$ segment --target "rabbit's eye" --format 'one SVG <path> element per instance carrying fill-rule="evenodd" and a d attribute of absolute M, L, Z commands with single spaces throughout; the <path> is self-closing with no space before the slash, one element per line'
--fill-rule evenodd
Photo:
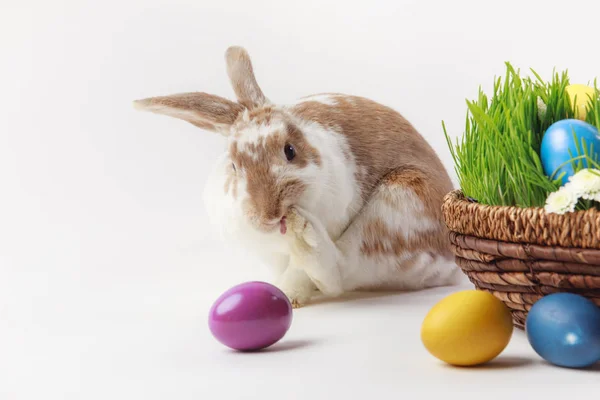
<path fill-rule="evenodd" d="M 288 161 L 292 161 L 295 157 L 296 156 L 296 152 L 294 148 L 291 144 L 286 144 L 284 147 L 284 152 L 286 157 Z"/>
<path fill-rule="evenodd" d="M 235 163 L 232 163 L 231 165 L 234 172 L 238 171 L 237 170 L 236 165 L 235 167 Z"/>

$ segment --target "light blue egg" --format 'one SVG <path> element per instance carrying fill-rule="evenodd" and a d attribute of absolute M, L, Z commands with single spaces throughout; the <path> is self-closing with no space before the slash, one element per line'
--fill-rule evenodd
<path fill-rule="evenodd" d="M 568 178 L 574 174 L 574 170 L 570 161 L 575 157 L 581 156 L 585 154 L 583 144 L 585 143 L 588 153 L 596 162 L 600 159 L 600 135 L 596 127 L 583 121 L 572 119 L 565 119 L 557 122 L 551 125 L 547 130 L 544 135 L 541 143 L 540 154 L 542 164 L 545 174 L 553 179 L 557 179 L 563 171 L 565 174 L 562 178 L 562 184 L 568 183 Z M 582 160 L 583 167 L 586 168 L 590 167 L 586 160 Z M 572 160 L 577 163 L 580 160 Z M 579 142 L 579 151 L 577 144 Z"/>
<path fill-rule="evenodd" d="M 558 366 L 572 368 L 581 368 L 591 366 L 600 360 L 600 309 L 590 300 L 577 294 L 567 293 L 558 293 L 544 296 L 534 304 L 528 314 L 526 321 L 526 331 L 527 337 L 532 347 L 537 354 L 547 361 Z"/>

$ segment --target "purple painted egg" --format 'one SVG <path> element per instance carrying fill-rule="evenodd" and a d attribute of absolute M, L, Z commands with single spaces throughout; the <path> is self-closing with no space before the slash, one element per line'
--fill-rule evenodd
<path fill-rule="evenodd" d="M 220 342 L 226 346 L 236 350 L 246 351 L 263 349 L 276 343 L 285 335 L 291 325 L 293 312 L 290 301 L 282 291 L 273 285 L 263 282 L 247 282 L 235 286 L 226 291 L 218 298 L 210 309 L 208 323 L 212 334 Z"/>

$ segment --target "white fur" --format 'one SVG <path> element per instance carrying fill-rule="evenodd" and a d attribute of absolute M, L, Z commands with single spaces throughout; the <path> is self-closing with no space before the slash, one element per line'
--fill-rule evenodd
<path fill-rule="evenodd" d="M 288 246 L 278 230 L 270 233 L 259 232 L 252 226 L 245 216 L 242 207 L 243 202 L 248 196 L 244 179 L 240 179 L 237 190 L 237 200 L 230 193 L 226 194 L 224 189 L 227 178 L 227 169 L 231 162 L 227 153 L 222 153 L 208 178 L 204 191 L 204 201 L 210 223 L 217 229 L 224 241 L 236 243 L 255 253 L 257 249 L 266 257 L 273 253 L 285 255 L 288 251 Z"/>
<path fill-rule="evenodd" d="M 316 94 L 318 95 L 313 95 L 302 98 L 298 103 L 298 104 L 306 102 L 317 102 L 325 105 L 332 106 L 336 106 L 338 103 L 336 99 L 337 95 L 321 94 Z"/>
<path fill-rule="evenodd" d="M 309 143 L 319 151 L 322 165 L 318 168 L 306 168 L 297 174 L 306 182 L 310 182 L 305 195 L 298 203 L 301 208 L 310 210 L 322 223 L 331 237 L 337 238 L 356 214 L 362 203 L 360 188 L 356 180 L 355 173 L 357 168 L 354 160 L 346 158 L 345 154 L 352 154 L 345 136 L 335 131 L 326 129 L 318 123 L 305 121 L 295 121 L 304 134 Z"/>
<path fill-rule="evenodd" d="M 366 256 L 360 250 L 364 238 L 362 233 L 366 225 L 377 219 L 382 220 L 389 232 L 403 236 L 405 240 L 410 240 L 411 235 L 417 232 L 433 232 L 438 230 L 440 222 L 434 221 L 424 215 L 423 203 L 411 189 L 397 186 L 393 187 L 381 187 L 379 193 L 375 193 L 371 201 L 367 204 L 359 217 L 354 221 L 352 226 L 336 244 L 343 256 L 342 262 L 346 266 L 342 272 L 345 290 L 361 288 L 416 289 L 446 281 L 449 275 L 454 273 L 451 260 L 421 252 L 403 254 L 399 256 L 389 254 L 374 256 Z M 393 208 L 383 199 L 384 195 L 389 198 L 390 193 L 401 207 Z M 393 243 L 389 240 L 383 242 L 384 248 L 391 251 Z"/>
<path fill-rule="evenodd" d="M 331 94 L 313 94 L 315 95 L 303 97 L 297 104 L 305 103 L 310 101 L 311 102 L 315 102 L 323 104 L 327 106 L 337 106 L 338 103 L 336 99 L 339 95 Z"/>
<path fill-rule="evenodd" d="M 270 136 L 276 133 L 280 132 L 286 128 L 285 124 L 281 121 L 274 120 L 271 124 L 258 124 L 252 123 L 247 126 L 243 131 L 240 137 L 236 138 L 239 146 L 243 149 L 245 145 L 251 143 L 256 144 L 261 138 L 265 139 Z"/>
<path fill-rule="evenodd" d="M 304 269 L 322 293 L 332 296 L 359 289 L 412 290 L 441 285 L 457 283 L 461 275 L 453 261 L 441 256 L 425 252 L 417 252 L 398 255 L 392 254 L 364 255 L 361 250 L 363 240 L 367 239 L 363 235 L 365 225 L 376 219 L 388 218 L 386 225 L 390 232 L 402 234 L 407 238 L 410 234 L 410 228 L 400 222 L 395 221 L 383 206 L 385 202 L 381 193 L 377 193 L 338 240 L 332 240 L 317 217 L 308 211 L 302 209 L 291 223 L 297 226 L 287 235 L 292 244 L 302 240 L 305 245 L 291 245 L 290 268 Z M 399 215 L 400 221 L 404 220 L 411 224 L 423 216 L 423 205 L 416 195 L 409 189 L 397 188 L 397 199 L 407 200 L 401 208 L 395 210 Z M 436 229 L 435 224 L 425 225 L 419 229 L 426 231 Z M 388 240 L 383 247 L 391 250 L 393 244 Z M 303 230 L 305 218 L 309 222 L 308 229 Z"/>
<path fill-rule="evenodd" d="M 328 129 L 314 122 L 293 119 L 310 144 L 319 151 L 321 165 L 311 164 L 304 168 L 272 166 L 272 170 L 280 177 L 293 177 L 301 179 L 308 187 L 295 204 L 298 214 L 288 217 L 288 232 L 282 236 L 278 230 L 268 233 L 259 232 L 246 220 L 241 205 L 248 196 L 243 175 L 239 181 L 236 199 L 224 192 L 227 169 L 231 161 L 226 153 L 221 156 L 207 183 L 205 194 L 205 202 L 211 221 L 221 232 L 227 241 L 243 246 L 272 268 L 276 278 L 275 282 L 296 305 L 308 301 L 316 287 L 325 295 L 336 296 L 345 291 L 380 288 L 393 289 L 414 289 L 451 283 L 456 277 L 456 268 L 451 261 L 429 253 L 366 255 L 361 252 L 365 225 L 377 219 L 385 221 L 390 232 L 401 234 L 408 241 L 413 233 L 438 230 L 440 223 L 425 216 L 423 203 L 413 191 L 407 188 L 383 186 L 376 191 L 367 204 L 363 204 L 361 189 L 356 180 L 356 173 L 366 173 L 358 169 L 354 160 L 345 136 L 334 129 Z M 254 143 L 284 127 L 281 122 L 274 120 L 271 125 L 253 125 L 241 132 L 242 144 Z M 383 199 L 394 197 L 397 207 L 393 207 Z M 392 242 L 383 245 L 392 248 Z"/>
<path fill-rule="evenodd" d="M 424 205 L 420 198 L 411 189 L 398 186 L 384 186 L 379 188 L 379 192 L 374 196 L 386 196 L 394 198 L 397 204 L 401 204 L 402 208 L 393 207 L 387 202 L 381 201 L 371 202 L 367 209 L 372 216 L 387 216 L 384 220 L 387 226 L 393 231 L 397 231 L 402 233 L 405 240 L 409 240 L 411 235 L 414 233 L 432 232 L 439 229 L 440 222 L 432 219 L 424 214 Z"/>

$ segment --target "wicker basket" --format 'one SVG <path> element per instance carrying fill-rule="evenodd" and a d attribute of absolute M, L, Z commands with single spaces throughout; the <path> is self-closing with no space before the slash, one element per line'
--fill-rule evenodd
<path fill-rule="evenodd" d="M 490 292 L 502 301 L 511 309 L 515 326 L 523 329 L 528 312 L 533 303 L 545 295 L 558 292 L 571 292 L 585 296 L 600 306 L 600 211 L 594 210 L 580 211 L 562 215 L 548 214 L 541 208 L 525 208 L 481 205 L 466 198 L 458 189 L 445 196 L 443 207 L 443 215 L 450 232 L 450 239 L 457 264 L 478 289 Z"/>

